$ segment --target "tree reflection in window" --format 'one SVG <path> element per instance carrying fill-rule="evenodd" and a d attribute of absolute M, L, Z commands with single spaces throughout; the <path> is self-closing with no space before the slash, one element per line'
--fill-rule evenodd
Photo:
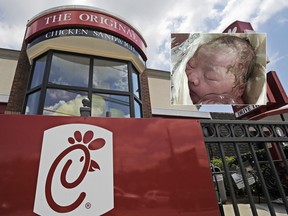
<path fill-rule="evenodd" d="M 61 90 L 57 89 L 48 89 L 47 92 L 44 106 L 43 115 L 51 115 L 72 116 L 80 116 L 80 107 L 82 107 L 82 101 L 86 96 L 87 98 L 87 93 L 83 92 Z"/>
<path fill-rule="evenodd" d="M 130 117 L 129 98 L 128 96 L 115 95 L 103 94 L 93 94 L 92 97 L 92 106 L 91 104 L 92 110 L 92 116 L 100 116 L 105 117 L 103 116 L 118 117 L 122 118 L 124 117 L 128 118 Z"/>

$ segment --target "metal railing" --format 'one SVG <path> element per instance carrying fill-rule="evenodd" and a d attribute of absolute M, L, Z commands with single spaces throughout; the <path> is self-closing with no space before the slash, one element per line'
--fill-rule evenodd
<path fill-rule="evenodd" d="M 275 207 L 275 202 L 279 202 L 288 215 L 288 204 L 287 200 L 288 192 L 288 165 L 287 161 L 288 149 L 288 122 L 273 122 L 249 121 L 241 121 L 201 120 L 202 129 L 211 165 L 211 171 L 216 187 L 221 214 L 226 215 L 222 205 L 224 202 L 232 204 L 235 216 L 240 215 L 239 206 L 238 204 L 243 203 L 250 204 L 251 211 L 253 215 L 258 215 L 257 207 L 255 203 L 265 205 L 272 216 L 276 216 Z M 223 193 L 223 189 L 219 192 L 219 180 L 215 177 L 223 175 L 224 189 L 224 194 L 227 195 L 227 200 L 222 201 L 221 192 Z M 215 166 L 219 169 L 215 171 Z"/>

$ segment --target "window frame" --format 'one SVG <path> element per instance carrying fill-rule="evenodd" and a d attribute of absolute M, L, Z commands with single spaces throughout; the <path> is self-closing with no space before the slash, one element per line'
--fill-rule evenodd
<path fill-rule="evenodd" d="M 81 54 L 77 53 L 54 50 L 49 50 L 33 60 L 32 65 L 30 72 L 29 82 L 27 88 L 24 105 L 22 111 L 25 114 L 27 104 L 29 95 L 37 91 L 40 91 L 39 104 L 38 102 L 37 115 L 43 115 L 45 99 L 46 97 L 47 89 L 69 90 L 87 92 L 89 100 L 92 102 L 92 94 L 104 94 L 125 96 L 129 96 L 129 106 L 130 118 L 140 118 L 135 116 L 135 108 L 134 104 L 136 100 L 140 106 L 140 113 L 142 119 L 143 115 L 143 107 L 141 97 L 141 86 L 140 75 L 131 62 L 119 59 L 109 58 L 100 56 L 92 55 Z M 52 60 L 54 54 L 72 55 L 76 56 L 89 58 L 89 62 L 88 87 L 73 86 L 57 84 L 49 83 L 49 79 L 51 68 Z M 93 88 L 93 74 L 94 60 L 96 59 L 105 60 L 123 63 L 127 65 L 128 75 L 128 91 L 113 90 L 109 89 Z M 30 88 L 33 77 L 36 61 L 44 57 L 46 54 L 46 62 L 44 71 L 43 80 L 42 84 L 31 89 Z M 140 90 L 139 94 L 139 98 L 134 94 L 133 87 L 134 89 L 132 73 L 137 74 L 138 80 L 138 87 Z M 93 103 L 90 103 L 90 108 L 92 108 L 91 105 Z"/>

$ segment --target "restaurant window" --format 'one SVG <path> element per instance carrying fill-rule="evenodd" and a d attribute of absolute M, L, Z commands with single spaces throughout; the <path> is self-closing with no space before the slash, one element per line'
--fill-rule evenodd
<path fill-rule="evenodd" d="M 36 114 L 38 113 L 38 109 L 40 96 L 40 91 L 35 91 L 37 92 L 34 92 L 28 95 L 27 99 L 27 103 L 25 111 L 25 114 Z"/>
<path fill-rule="evenodd" d="M 41 58 L 36 61 L 34 65 L 34 71 L 33 76 L 31 82 L 31 87 L 29 88 L 33 88 L 42 84 L 43 80 L 44 73 L 46 62 L 46 56 L 45 56 Z"/>
<path fill-rule="evenodd" d="M 43 114 L 46 115 L 51 115 L 74 116 L 79 116 L 80 114 L 80 108 L 82 105 L 82 99 L 88 96 L 87 92 L 76 91 L 74 90 L 52 89 L 48 88 L 46 92 L 46 95 L 44 105 Z"/>
<path fill-rule="evenodd" d="M 104 89 L 110 90 L 123 91 L 127 92 L 128 90 L 128 70 L 127 63 L 108 60 L 98 59 L 94 59 L 93 76 L 93 88 Z"/>
<path fill-rule="evenodd" d="M 89 71 L 89 62 L 90 62 L 89 58 L 64 54 L 59 54 L 55 53 L 52 57 L 51 69 L 50 70 L 49 78 L 48 82 L 52 84 L 64 85 L 71 86 L 88 87 Z"/>
<path fill-rule="evenodd" d="M 142 107 L 139 77 L 137 70 L 134 68 L 131 62 L 106 58 L 55 51 L 49 51 L 34 61 L 31 73 L 30 83 L 26 95 L 25 107 L 23 113 L 28 114 L 59 115 L 72 116 L 80 116 L 80 107 L 84 106 L 81 101 L 85 98 L 90 98 L 91 116 L 105 117 L 122 117 L 129 118 L 131 117 L 142 118 Z"/>
<path fill-rule="evenodd" d="M 119 117 L 130 117 L 129 96 L 118 95 L 106 94 L 93 94 L 92 97 L 92 116 L 100 116 Z"/>

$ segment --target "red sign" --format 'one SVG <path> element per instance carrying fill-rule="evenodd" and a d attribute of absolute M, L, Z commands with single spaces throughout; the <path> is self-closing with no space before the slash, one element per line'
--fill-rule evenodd
<path fill-rule="evenodd" d="M 227 27 L 223 32 L 224 33 L 232 32 L 235 33 L 243 33 L 247 31 L 247 30 L 250 31 L 254 31 L 252 25 L 248 22 L 238 21 L 236 21 L 234 22 Z"/>
<path fill-rule="evenodd" d="M 219 212 L 200 124 L 198 120 L 138 119 L 98 118 L 84 117 L 67 117 L 12 115 L 0 115 L 0 135 L 1 139 L 0 152 L 0 215 L 32 215 L 33 213 L 51 215 L 114 215 L 178 215 L 178 211 L 185 211 L 185 215 L 219 215 Z"/>
<path fill-rule="evenodd" d="M 126 22 L 116 17 L 109 14 L 105 14 L 102 12 L 79 9 L 80 10 L 63 10 L 46 14 L 34 20 L 30 23 L 28 25 L 25 39 L 29 40 L 42 33 L 49 30 L 62 28 L 73 27 L 86 27 L 95 28 L 99 30 L 105 30 L 111 33 L 115 33 L 125 38 L 139 49 L 138 51 L 142 53 L 145 56 L 144 59 L 147 59 L 145 54 L 147 45 L 141 35 L 130 25 Z"/>
<path fill-rule="evenodd" d="M 266 115 L 265 113 L 272 110 L 277 109 L 288 104 L 288 98 L 282 85 L 275 71 L 271 71 L 267 73 L 267 95 L 268 101 L 267 105 L 263 105 L 259 106 L 259 105 L 238 106 L 232 106 L 234 113 L 236 118 L 242 118 L 244 117 L 250 119 L 261 119 L 261 116 L 265 117 Z"/>

